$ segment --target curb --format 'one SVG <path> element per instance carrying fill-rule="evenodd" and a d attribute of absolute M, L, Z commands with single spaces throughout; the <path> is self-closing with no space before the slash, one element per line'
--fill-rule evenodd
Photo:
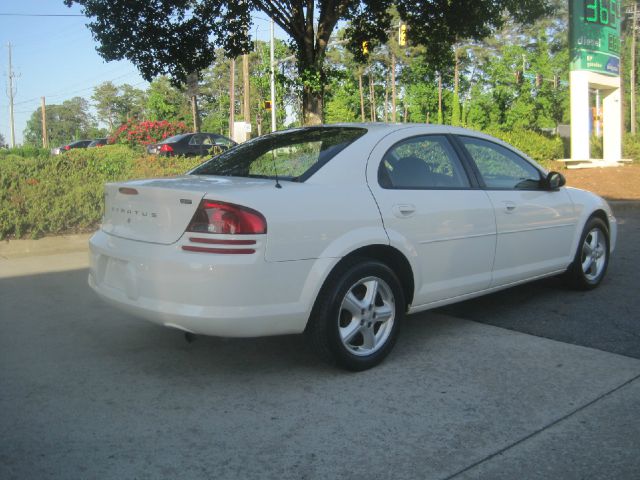
<path fill-rule="evenodd" d="M 33 240 L 29 239 L 25 240 L 12 240 L 0 242 L 0 260 L 7 260 L 16 258 L 59 254 L 77 252 L 88 251 L 88 241 L 92 234 L 72 234 L 70 235 L 54 236 Z"/>

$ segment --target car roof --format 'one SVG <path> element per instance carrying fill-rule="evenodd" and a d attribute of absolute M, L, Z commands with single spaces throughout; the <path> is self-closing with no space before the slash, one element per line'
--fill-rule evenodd
<path fill-rule="evenodd" d="M 518 153 L 531 161 L 533 161 L 528 155 L 512 145 L 498 138 L 485 133 L 467 128 L 437 124 L 413 123 L 395 123 L 373 122 L 361 122 L 357 123 L 339 123 L 318 125 L 318 127 L 349 127 L 364 128 L 368 130 L 368 133 L 373 133 L 381 138 L 393 132 L 420 128 L 421 131 L 436 134 L 446 134 L 470 136 L 485 139 L 503 146 Z"/>
<path fill-rule="evenodd" d="M 482 136 L 487 136 L 480 132 L 465 128 L 438 124 L 414 123 L 395 123 L 373 122 L 359 122 L 357 123 L 336 123 L 319 125 L 319 127 L 346 127 L 365 128 L 370 132 L 390 133 L 394 131 L 398 131 L 416 128 L 418 127 L 423 129 L 432 130 L 439 133 L 462 134 L 468 134 Z"/>

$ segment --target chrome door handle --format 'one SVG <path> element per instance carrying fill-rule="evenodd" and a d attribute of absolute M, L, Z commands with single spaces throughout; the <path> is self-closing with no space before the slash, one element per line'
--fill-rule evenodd
<path fill-rule="evenodd" d="M 506 213 L 512 213 L 516 208 L 516 204 L 513 202 L 507 201 L 503 202 L 503 203 Z"/>
<path fill-rule="evenodd" d="M 392 210 L 395 216 L 401 218 L 405 218 L 410 217 L 415 214 L 416 210 L 415 205 L 409 204 L 399 204 L 393 206 Z"/>

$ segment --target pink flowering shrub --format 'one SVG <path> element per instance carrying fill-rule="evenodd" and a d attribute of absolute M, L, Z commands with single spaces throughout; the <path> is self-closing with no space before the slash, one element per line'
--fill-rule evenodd
<path fill-rule="evenodd" d="M 132 146 L 145 146 L 153 143 L 157 143 L 171 136 L 188 132 L 187 125 L 183 122 L 172 122 L 164 120 L 160 121 L 146 121 L 138 122 L 130 120 L 121 125 L 109 139 L 108 143 L 126 144 Z"/>

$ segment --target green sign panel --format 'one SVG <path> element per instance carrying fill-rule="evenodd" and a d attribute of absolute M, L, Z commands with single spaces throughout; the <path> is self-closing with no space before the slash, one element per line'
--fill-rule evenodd
<path fill-rule="evenodd" d="M 621 7 L 622 0 L 569 0 L 570 30 L 571 70 L 586 70 L 614 76 L 620 76 L 620 41 Z"/>

